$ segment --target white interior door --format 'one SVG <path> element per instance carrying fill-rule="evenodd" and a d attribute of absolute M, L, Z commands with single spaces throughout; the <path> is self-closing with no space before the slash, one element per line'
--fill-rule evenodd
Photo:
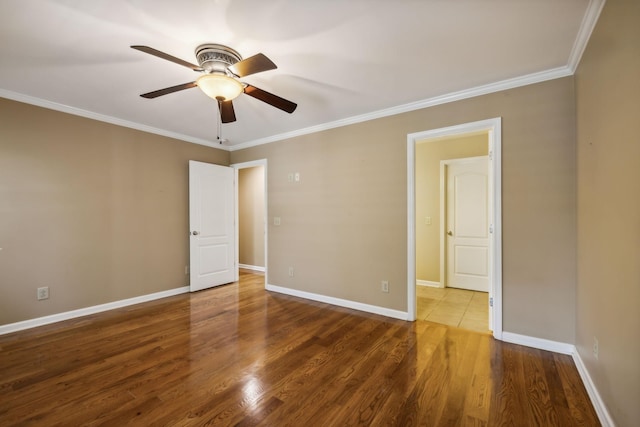
<path fill-rule="evenodd" d="M 235 172 L 233 168 L 194 161 L 189 161 L 189 206 L 190 228 L 190 291 L 196 291 L 236 281 L 235 244 L 235 193 L 234 180 Z"/>
<path fill-rule="evenodd" d="M 489 236 L 488 173 L 488 158 L 484 156 L 450 161 L 447 168 L 447 239 L 447 286 L 477 291 L 489 292 Z"/>

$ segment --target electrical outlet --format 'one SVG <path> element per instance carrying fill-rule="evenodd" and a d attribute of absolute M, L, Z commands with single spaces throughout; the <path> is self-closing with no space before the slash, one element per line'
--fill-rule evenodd
<path fill-rule="evenodd" d="M 294 174 L 294 178 L 295 182 L 300 182 L 300 174 L 301 173 L 297 172 Z"/>
<path fill-rule="evenodd" d="M 389 292 L 389 282 L 385 280 L 381 282 L 381 291 L 387 293 Z"/>
<path fill-rule="evenodd" d="M 274 225 L 276 226 L 280 226 L 281 224 L 281 218 L 279 217 L 274 217 Z"/>
<path fill-rule="evenodd" d="M 599 357 L 599 344 L 598 340 L 594 335 L 593 340 L 593 355 L 598 361 Z"/>
<path fill-rule="evenodd" d="M 49 287 L 39 287 L 41 288 L 37 288 L 37 300 L 42 300 L 49 299 Z"/>
<path fill-rule="evenodd" d="M 293 267 L 289 267 L 288 272 L 289 277 L 294 277 L 294 269 Z"/>
<path fill-rule="evenodd" d="M 289 182 L 293 182 L 294 180 L 294 175 L 291 171 L 290 173 L 288 173 L 287 177 L 287 181 Z"/>

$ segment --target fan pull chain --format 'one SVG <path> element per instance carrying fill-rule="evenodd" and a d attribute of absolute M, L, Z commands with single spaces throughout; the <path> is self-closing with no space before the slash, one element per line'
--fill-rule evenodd
<path fill-rule="evenodd" d="M 219 109 L 217 116 L 217 139 L 219 144 L 222 144 L 223 142 L 222 136 L 221 133 L 222 129 L 221 122 L 221 107 L 219 102 L 218 104 L 218 111 Z"/>

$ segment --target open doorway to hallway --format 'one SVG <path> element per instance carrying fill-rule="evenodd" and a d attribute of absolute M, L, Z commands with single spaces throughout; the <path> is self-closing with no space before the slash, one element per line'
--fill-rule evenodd
<path fill-rule="evenodd" d="M 489 261 L 487 244 L 488 232 L 488 173 L 487 156 L 489 151 L 487 130 L 472 133 L 420 140 L 416 144 L 416 274 L 417 318 L 483 332 L 489 331 L 488 265 Z"/>
<path fill-rule="evenodd" d="M 501 170 L 500 166 L 501 120 L 497 118 L 410 134 L 407 141 L 408 199 L 408 319 L 426 320 L 486 332 L 492 331 L 495 338 L 502 339 L 501 233 Z"/>
<path fill-rule="evenodd" d="M 256 273 L 266 273 L 267 257 L 267 231 L 266 164 L 266 160 L 256 161 L 232 165 L 237 171 L 238 192 L 237 197 L 237 221 L 238 239 L 237 260 L 240 271 L 248 271 Z"/>

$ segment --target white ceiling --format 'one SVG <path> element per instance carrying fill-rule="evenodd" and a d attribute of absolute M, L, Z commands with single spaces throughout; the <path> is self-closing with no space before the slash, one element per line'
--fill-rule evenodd
<path fill-rule="evenodd" d="M 246 77 L 241 80 L 298 103 L 298 109 L 290 115 L 243 94 L 234 102 L 237 122 L 222 125 L 222 137 L 229 140 L 225 146 L 235 149 L 302 133 L 404 111 L 452 99 L 572 74 L 604 0 L 144 0 L 1 0 L 0 5 L 0 96 L 217 147 L 217 105 L 196 87 L 150 100 L 141 98 L 139 94 L 195 80 L 198 74 L 187 68 L 129 48 L 130 45 L 147 45 L 196 64 L 194 49 L 202 43 L 222 43 L 235 49 L 246 58 L 261 51 L 278 65 L 278 69 Z"/>

